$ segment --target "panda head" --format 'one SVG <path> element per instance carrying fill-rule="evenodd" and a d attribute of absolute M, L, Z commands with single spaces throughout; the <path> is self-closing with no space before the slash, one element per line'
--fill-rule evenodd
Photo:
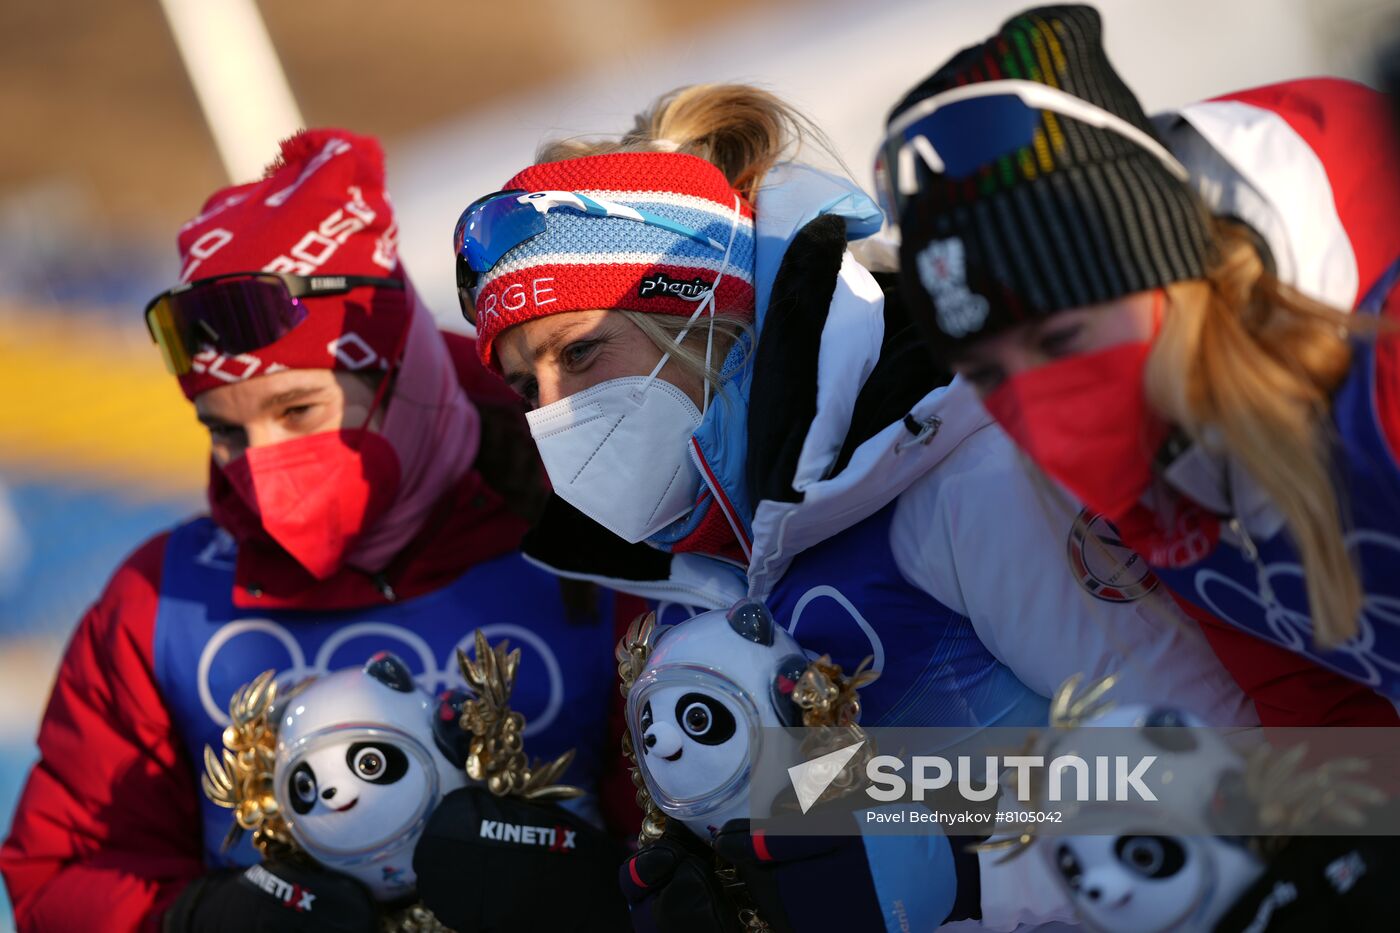
<path fill-rule="evenodd" d="M 1194 846 L 1179 837 L 1145 834 L 1080 836 L 1046 840 L 1054 849 L 1054 866 L 1064 887 L 1068 890 L 1082 919 L 1098 928 L 1126 933 L 1146 933 L 1164 928 L 1164 918 L 1180 918 L 1182 906 L 1196 903 L 1204 879 Z"/>
<path fill-rule="evenodd" d="M 701 798 L 723 785 L 726 779 L 740 773 L 748 761 L 752 738 L 749 724 L 754 712 L 736 697 L 698 684 L 656 688 L 642 703 L 637 725 L 641 733 L 639 751 L 653 780 L 672 801 L 686 801 Z"/>
<path fill-rule="evenodd" d="M 1172 835 L 1144 831 L 1115 835 L 1067 836 L 1043 841 L 1052 851 L 1055 872 L 1074 903 L 1081 920 L 1091 929 L 1124 933 L 1146 933 L 1182 929 L 1212 929 L 1245 888 L 1257 878 L 1260 870 L 1257 859 L 1234 838 Z"/>
<path fill-rule="evenodd" d="M 411 865 L 412 849 L 430 813 L 444 794 L 466 782 L 454 749 L 439 739 L 437 722 L 453 720 L 451 698 L 434 698 L 418 687 L 402 660 L 382 652 L 361 669 L 346 669 L 318 679 L 291 694 L 280 713 L 274 789 L 295 841 L 321 864 L 356 876 L 382 900 L 408 894 L 415 880 Z"/>
<path fill-rule="evenodd" d="M 418 744 L 396 730 L 377 728 L 353 728 L 326 735 L 325 740 L 310 744 L 297 755 L 282 780 L 296 834 L 325 852 L 355 852 L 364 847 L 367 827 L 381 838 L 403 833 L 418 819 L 422 801 L 434 798 L 437 790 L 437 777 Z"/>
<path fill-rule="evenodd" d="M 629 692 L 627 706 L 628 723 L 641 772 L 656 803 L 666 815 L 683 820 L 705 838 L 727 819 L 747 815 L 747 780 L 751 760 L 764 738 L 763 727 L 796 725 L 797 711 L 789 696 L 807 662 L 796 642 L 775 624 L 763 604 L 745 600 L 726 611 L 706 612 L 662 632 L 645 668 Z"/>

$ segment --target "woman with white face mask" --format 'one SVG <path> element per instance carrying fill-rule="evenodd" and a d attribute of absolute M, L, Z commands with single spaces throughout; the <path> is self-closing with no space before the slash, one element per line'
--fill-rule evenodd
<path fill-rule="evenodd" d="M 1067 676 L 1121 672 L 1136 696 L 1177 696 L 1215 723 L 1250 722 L 1253 714 L 1205 645 L 1093 515 L 1048 512 L 1016 461 L 1013 448 L 964 386 L 932 370 L 915 334 L 846 244 L 878 230 L 882 215 L 854 184 L 787 159 L 810 125 L 773 96 L 746 86 L 697 86 L 663 97 L 619 142 L 547 144 L 538 162 L 465 210 L 454 243 L 464 312 L 478 329 L 478 351 L 530 404 L 529 422 L 557 495 L 525 553 L 561 575 L 595 580 L 662 601 L 665 622 L 697 609 L 725 608 L 744 595 L 760 599 L 809 652 L 828 653 L 849 672 L 868 656 L 882 676 L 862 692 L 865 724 L 967 727 L 1043 723 L 1048 696 Z M 984 882 L 982 901 L 1013 912 L 1025 899 Z M 950 893 L 945 916 L 976 915 L 977 897 L 954 906 Z"/>

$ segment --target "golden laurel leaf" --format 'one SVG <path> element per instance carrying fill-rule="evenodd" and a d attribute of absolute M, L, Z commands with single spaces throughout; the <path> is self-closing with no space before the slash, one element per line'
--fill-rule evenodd
<path fill-rule="evenodd" d="M 970 852 L 1004 852 L 1000 858 L 996 859 L 994 864 L 1004 864 L 1019 857 L 1029 850 L 1036 838 L 1032 835 L 1024 833 L 1016 836 L 990 838 L 983 842 L 970 844 L 965 848 Z"/>
<path fill-rule="evenodd" d="M 389 911 L 382 916 L 379 927 L 381 933 L 454 933 L 451 929 L 442 923 L 425 905 L 420 902 L 394 911 Z"/>
<path fill-rule="evenodd" d="M 200 781 L 204 794 L 216 805 L 234 811 L 234 824 L 224 844 L 226 849 L 235 844 L 245 830 L 253 832 L 253 845 L 261 854 L 294 852 L 297 848 L 275 798 L 273 780 L 275 756 L 276 728 L 270 717 L 279 693 L 274 671 L 268 670 L 234 692 L 229 704 L 230 725 L 222 733 L 224 749 L 220 755 L 207 745 L 204 750 L 204 772 Z"/>
<path fill-rule="evenodd" d="M 648 612 L 634 618 L 615 650 L 622 696 L 627 697 L 637 678 L 645 668 L 658 633 L 655 612 Z M 630 733 L 624 729 L 621 743 L 623 754 L 631 764 L 629 772 L 636 791 L 635 800 L 644 814 L 638 838 L 638 846 L 647 846 L 660 839 L 665 829 L 666 818 L 656 805 L 642 779 Z"/>
<path fill-rule="evenodd" d="M 1104 697 L 1118 681 L 1115 674 L 1091 682 L 1081 689 L 1084 679 L 1083 674 L 1075 674 L 1064 681 L 1052 697 L 1049 709 L 1049 723 L 1052 728 L 1066 730 L 1076 728 L 1109 710 L 1115 704 Z M 1034 844 L 1036 837 L 1028 832 L 1011 836 L 995 837 L 968 846 L 968 851 L 1005 853 L 996 860 L 996 864 L 1003 864 L 1021 856 Z M 1032 734 L 1021 753 L 1030 754 L 1034 749 L 1036 739 Z M 1037 789 L 1034 785 L 1027 791 L 1032 798 L 1037 797 Z"/>
<path fill-rule="evenodd" d="M 470 779 L 482 782 L 495 796 L 516 796 L 532 800 L 558 800 L 580 796 L 584 791 L 574 786 L 556 783 L 575 757 L 572 748 L 549 762 L 529 762 L 525 754 L 523 734 L 526 723 L 523 715 L 509 708 L 520 660 L 520 649 L 511 650 L 505 640 L 492 648 L 481 630 L 474 632 L 474 659 L 458 649 L 458 662 L 464 680 L 474 697 L 464 704 L 459 720 L 460 727 L 470 734 L 465 770 Z"/>
<path fill-rule="evenodd" d="M 803 726 L 850 726 L 858 720 L 860 711 L 859 690 L 878 678 L 879 674 L 871 669 L 872 657 L 866 657 L 851 676 L 844 675 L 840 665 L 832 662 L 828 655 L 823 655 L 810 663 L 799 678 L 792 694 L 792 700 L 802 711 Z"/>
<path fill-rule="evenodd" d="M 1355 758 L 1332 759 L 1310 768 L 1302 767 L 1307 755 L 1307 744 L 1300 743 L 1281 750 L 1265 744 L 1254 748 L 1246 756 L 1245 781 L 1246 793 L 1256 806 L 1259 826 L 1268 835 L 1286 835 L 1316 821 L 1328 821 L 1340 827 L 1355 827 L 1365 824 L 1366 810 L 1387 801 L 1386 795 L 1377 788 L 1355 777 L 1369 771 L 1369 762 Z"/>
<path fill-rule="evenodd" d="M 1115 674 L 1091 682 L 1082 692 L 1079 688 L 1084 679 L 1082 674 L 1077 673 L 1066 680 L 1055 693 L 1050 704 L 1050 726 L 1062 729 L 1074 728 L 1106 712 L 1114 705 L 1112 701 L 1103 698 L 1119 680 Z"/>

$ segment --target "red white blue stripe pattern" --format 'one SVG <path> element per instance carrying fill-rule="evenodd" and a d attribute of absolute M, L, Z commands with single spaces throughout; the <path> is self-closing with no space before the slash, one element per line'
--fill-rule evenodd
<path fill-rule="evenodd" d="M 494 337 L 511 326 L 554 313 L 594 309 L 622 309 L 690 317 L 725 266 L 716 297 L 716 311 L 744 316 L 753 314 L 754 225 L 752 208 L 735 192 L 719 169 L 702 158 L 678 153 L 619 153 L 541 164 L 524 170 L 506 185 L 528 191 L 570 191 L 665 218 L 703 234 L 717 244 L 732 244 L 726 266 L 724 250 L 654 225 L 622 218 L 594 216 L 561 209 L 546 213 L 546 231 L 512 250 L 479 279 L 476 303 L 479 353 L 490 364 Z"/>

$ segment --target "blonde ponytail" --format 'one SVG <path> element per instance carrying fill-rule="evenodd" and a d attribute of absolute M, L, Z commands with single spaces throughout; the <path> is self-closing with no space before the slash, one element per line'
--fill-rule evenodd
<path fill-rule="evenodd" d="M 1367 321 L 1320 304 L 1287 287 L 1264 269 L 1260 256 L 1247 235 L 1234 224 L 1217 223 L 1217 260 L 1205 278 L 1167 286 L 1170 304 L 1148 360 L 1145 379 L 1149 401 L 1156 410 L 1203 444 L 1212 438 L 1249 473 L 1278 508 L 1300 553 L 1316 643 L 1327 648 L 1355 635 L 1363 597 L 1359 575 L 1343 540 L 1345 518 L 1333 483 L 1331 395 L 1347 374 L 1351 361 L 1350 333 L 1375 330 Z"/>
<path fill-rule="evenodd" d="M 740 84 L 706 84 L 683 87 L 664 95 L 636 117 L 632 128 L 617 141 L 574 138 L 547 142 L 539 150 L 536 161 L 545 162 L 616 152 L 673 151 L 699 156 L 719 167 L 734 188 L 752 202 L 765 175 L 777 162 L 793 157 L 805 142 L 812 142 L 829 153 L 834 151 L 822 132 L 807 118 L 773 94 L 756 87 Z"/>
<path fill-rule="evenodd" d="M 730 184 L 752 204 L 764 177 L 778 162 L 794 157 L 805 144 L 812 143 L 839 162 L 828 139 L 810 120 L 776 96 L 760 88 L 741 84 L 703 84 L 684 87 L 665 94 L 635 118 L 633 127 L 618 140 L 573 138 L 545 142 L 535 156 L 539 163 L 621 152 L 679 152 L 704 158 L 720 169 Z M 720 381 L 720 368 L 732 343 L 753 327 L 748 319 L 721 312 L 713 316 L 714 352 L 707 367 L 705 345 L 707 327 L 693 326 L 681 344 L 676 343 L 687 326 L 686 319 L 621 310 L 661 351 L 670 353 L 672 362 L 697 380 Z"/>

